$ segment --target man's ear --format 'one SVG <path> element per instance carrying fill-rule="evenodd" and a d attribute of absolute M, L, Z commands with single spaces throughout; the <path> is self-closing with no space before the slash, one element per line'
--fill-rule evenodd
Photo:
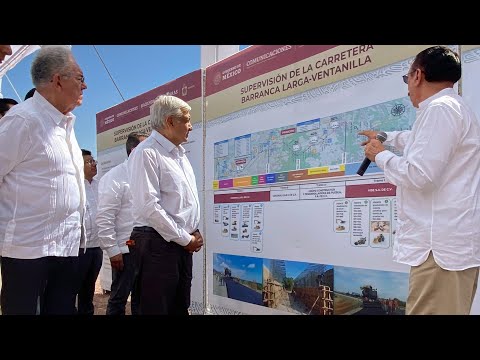
<path fill-rule="evenodd" d="M 59 74 L 54 74 L 53 78 L 52 78 L 51 82 L 54 84 L 55 88 L 60 87 L 62 86 L 60 81 L 61 75 Z"/>
<path fill-rule="evenodd" d="M 172 116 L 168 116 L 166 120 L 166 122 L 169 126 L 173 126 L 174 121 L 174 117 Z"/>

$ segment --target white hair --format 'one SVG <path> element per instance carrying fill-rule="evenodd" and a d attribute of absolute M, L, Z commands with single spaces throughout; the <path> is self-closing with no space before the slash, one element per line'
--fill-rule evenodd
<path fill-rule="evenodd" d="M 69 46 L 61 45 L 48 45 L 50 46 L 45 46 L 38 50 L 37 55 L 33 61 L 31 67 L 31 75 L 33 84 L 38 88 L 48 83 L 55 73 L 68 74 L 70 71 L 73 59 L 73 55 Z"/>
<path fill-rule="evenodd" d="M 165 95 L 161 95 L 156 98 L 154 102 L 150 108 L 150 115 L 151 127 L 158 130 L 164 128 L 166 123 L 166 120 L 169 116 L 180 117 L 183 115 L 183 111 L 190 111 L 191 107 L 184 101 L 178 97 Z"/>

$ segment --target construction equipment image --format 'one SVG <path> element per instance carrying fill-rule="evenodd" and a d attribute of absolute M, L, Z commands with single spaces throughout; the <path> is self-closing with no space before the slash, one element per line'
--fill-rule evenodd
<path fill-rule="evenodd" d="M 365 285 L 361 287 L 360 287 L 362 291 L 363 305 L 364 308 L 373 308 L 371 307 L 377 308 L 381 308 L 382 306 L 381 302 L 379 301 L 377 293 L 377 289 L 372 287 L 372 285 Z"/>

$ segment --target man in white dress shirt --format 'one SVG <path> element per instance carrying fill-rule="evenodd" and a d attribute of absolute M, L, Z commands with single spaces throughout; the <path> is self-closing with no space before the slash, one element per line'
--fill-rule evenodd
<path fill-rule="evenodd" d="M 46 46 L 39 49 L 31 66 L 32 81 L 37 90 L 32 98 L 13 107 L 0 121 L 0 242 L 2 279 L 1 304 L 3 314 L 14 314 L 35 315 L 37 310 L 37 300 L 40 296 L 42 314 L 71 314 L 75 313 L 76 281 L 78 274 L 78 253 L 81 241 L 85 241 L 84 236 L 83 219 L 85 207 L 85 193 L 82 155 L 74 133 L 75 116 L 70 112 L 82 102 L 83 91 L 87 88 L 83 74 L 70 49 L 64 46 Z"/>
<path fill-rule="evenodd" d="M 387 181 L 397 186 L 397 208 L 398 212 L 397 235 L 393 248 L 394 261 L 411 265 L 409 291 L 406 307 L 406 314 L 469 314 L 477 286 L 480 262 L 480 124 L 474 113 L 452 87 L 461 78 L 461 62 L 458 54 L 444 46 L 435 46 L 424 50 L 416 56 L 408 72 L 402 79 L 408 84 L 409 96 L 414 107 L 418 108 L 416 119 L 411 131 L 388 132 L 387 143 L 404 152 L 401 157 L 387 150 L 375 137 L 377 132 L 370 130 L 359 132 L 369 138 L 364 143 L 366 156 L 383 170 Z"/>
<path fill-rule="evenodd" d="M 129 295 L 131 294 L 131 315 L 138 315 L 138 291 L 135 285 L 136 275 L 134 271 L 134 256 L 129 250 L 127 242 L 130 238 L 133 227 L 132 200 L 128 178 L 127 167 L 128 158 L 135 147 L 147 137 L 143 134 L 135 132 L 129 134 L 126 143 L 127 159 L 107 172 L 99 181 L 98 192 L 98 206 L 96 222 L 98 227 L 98 234 L 102 250 L 106 251 L 111 263 L 112 273 L 112 280 L 110 296 L 107 304 L 106 315 L 125 315 L 126 306 Z M 130 250 L 134 251 L 133 246 Z"/>
<path fill-rule="evenodd" d="M 136 148 L 129 158 L 127 165 L 134 210 L 134 228 L 130 237 L 134 245 L 140 297 L 140 315 L 166 314 L 187 315 L 190 301 L 192 274 L 192 252 L 200 250 L 203 244 L 203 238 L 198 229 L 200 218 L 200 207 L 194 172 L 181 144 L 188 140 L 188 135 L 192 128 L 190 120 L 190 106 L 178 97 L 161 95 L 155 100 L 150 109 L 150 119 L 153 133 Z"/>
<path fill-rule="evenodd" d="M 80 315 L 94 315 L 94 307 L 93 300 L 96 281 L 102 264 L 103 256 L 98 236 L 98 231 L 96 223 L 98 196 L 98 185 L 99 181 L 96 177 L 97 171 L 97 162 L 92 156 L 91 151 L 85 149 L 81 149 L 84 162 L 84 174 L 85 178 L 84 182 L 86 194 L 86 211 L 85 213 L 86 245 L 81 245 L 79 253 L 79 286 L 77 298 L 77 313 Z"/>

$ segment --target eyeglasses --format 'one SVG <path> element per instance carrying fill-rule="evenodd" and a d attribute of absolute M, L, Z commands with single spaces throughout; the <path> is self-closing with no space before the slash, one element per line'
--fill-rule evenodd
<path fill-rule="evenodd" d="M 97 161 L 95 160 L 88 160 L 84 162 L 86 165 L 97 165 Z"/>
<path fill-rule="evenodd" d="M 74 78 L 82 84 L 85 83 L 85 78 L 82 74 L 81 76 L 77 77 Z M 69 78 L 73 76 L 70 74 L 65 74 L 63 75 L 62 76 Z"/>
<path fill-rule="evenodd" d="M 408 84 L 408 79 L 409 75 L 415 72 L 417 70 L 412 70 L 414 71 L 411 71 L 405 75 L 402 76 L 403 80 L 405 84 Z"/>
<path fill-rule="evenodd" d="M 421 70 L 417 68 L 417 69 L 411 71 L 407 73 L 408 74 L 402 76 L 402 78 L 405 84 L 408 84 L 408 79 L 409 75 L 414 73 L 418 70 L 420 70 L 421 73 L 423 71 Z"/>

